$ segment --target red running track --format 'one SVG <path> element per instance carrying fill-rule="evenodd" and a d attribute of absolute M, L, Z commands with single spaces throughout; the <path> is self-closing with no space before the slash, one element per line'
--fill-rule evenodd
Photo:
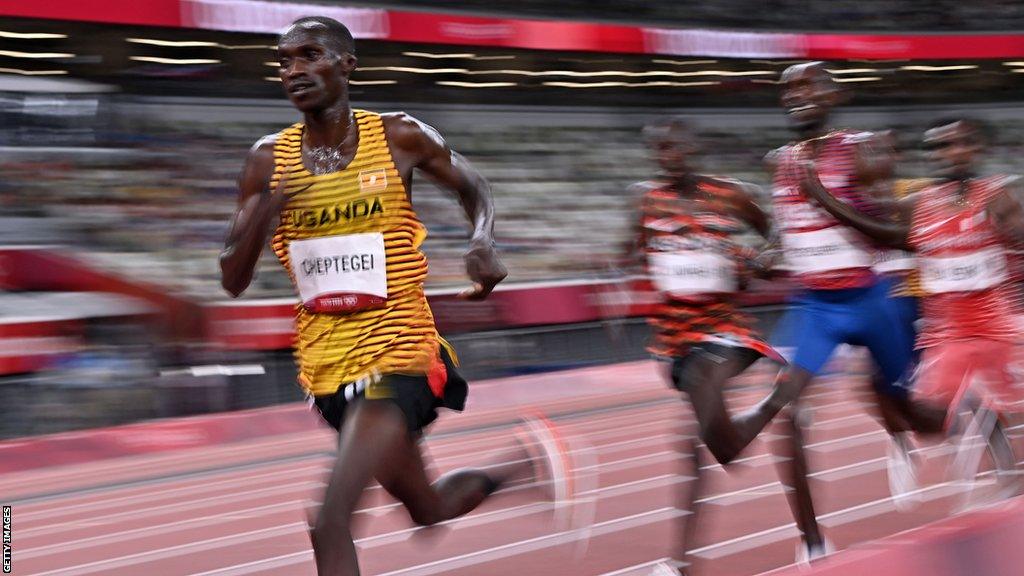
<path fill-rule="evenodd" d="M 375 486 L 368 489 L 359 510 L 356 536 L 364 575 L 557 575 L 646 576 L 655 562 L 672 554 L 676 524 L 687 512 L 677 508 L 680 493 L 691 488 L 693 479 L 680 475 L 684 456 L 677 449 L 678 441 L 693 432 L 692 417 L 677 396 L 666 389 L 652 363 L 645 362 L 475 383 L 469 413 L 442 417 L 425 444 L 439 471 L 480 463 L 490 451 L 507 447 L 517 414 L 526 403 L 543 408 L 558 423 L 573 454 L 581 501 L 589 502 L 594 522 L 589 542 L 557 522 L 542 488 L 528 484 L 501 494 L 467 516 L 428 531 L 414 529 L 404 511 Z M 14 505 L 14 574 L 43 576 L 158 576 L 315 575 L 304 524 L 303 507 L 318 498 L 329 465 L 334 436 L 311 420 L 308 431 L 213 447 L 149 456 L 136 456 L 6 475 L 0 482 L 1 499 Z M 828 378 L 809 393 L 815 416 L 808 439 L 819 518 L 839 548 L 903 531 L 949 514 L 955 490 L 938 482 L 944 446 L 923 447 L 929 478 L 921 493 L 922 504 L 913 512 L 897 513 L 889 496 L 885 473 L 886 435 L 870 416 L 863 377 Z M 701 497 L 704 515 L 697 553 L 700 572 L 721 575 L 759 574 L 792 564 L 797 537 L 770 457 L 759 440 L 729 472 L 716 465 L 705 466 L 709 481 Z M 729 398 L 738 408 L 762 396 L 773 375 L 761 369 L 741 379 Z"/>

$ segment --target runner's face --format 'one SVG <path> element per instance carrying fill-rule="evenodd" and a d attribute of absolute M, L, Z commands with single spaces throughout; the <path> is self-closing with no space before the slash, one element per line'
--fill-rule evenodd
<path fill-rule="evenodd" d="M 976 160 L 981 148 L 974 130 L 971 126 L 962 122 L 957 122 L 932 129 L 925 133 L 925 145 L 937 167 L 937 176 L 952 179 L 961 179 L 968 178 L 973 174 Z"/>
<path fill-rule="evenodd" d="M 673 179 L 679 179 L 689 174 L 691 170 L 689 162 L 691 156 L 695 151 L 693 146 L 686 137 L 668 131 L 652 141 L 650 145 L 660 168 L 665 175 Z"/>
<path fill-rule="evenodd" d="M 349 75 L 355 67 L 355 57 L 348 53 L 340 53 L 333 47 L 333 43 L 323 38 L 324 32 L 302 28 L 293 28 L 283 34 L 278 44 L 279 73 L 286 95 L 296 108 L 303 112 L 313 112 L 325 109 L 343 99 L 347 93 L 346 88 Z"/>
<path fill-rule="evenodd" d="M 826 123 L 829 114 L 836 101 L 836 90 L 824 75 L 824 71 L 811 67 L 794 70 L 790 70 L 782 76 L 783 88 L 781 102 L 786 111 L 791 127 L 799 132 L 822 127 Z"/>

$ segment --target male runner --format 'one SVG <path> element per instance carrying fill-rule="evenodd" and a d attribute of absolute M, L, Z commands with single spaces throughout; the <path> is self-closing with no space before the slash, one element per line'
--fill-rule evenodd
<path fill-rule="evenodd" d="M 916 504 L 918 491 L 916 468 L 919 459 L 912 458 L 913 444 L 908 433 L 912 429 L 934 431 L 939 425 L 940 414 L 936 410 L 926 411 L 909 402 L 909 396 L 877 392 L 886 389 L 881 382 L 885 375 L 877 372 L 873 377 L 880 381 L 874 385 L 881 418 L 893 441 L 889 446 L 887 464 L 889 484 L 895 507 L 905 510 Z M 927 178 L 907 179 L 895 179 L 895 165 L 898 157 L 893 131 L 884 131 L 874 134 L 870 145 L 861 150 L 862 156 L 872 155 L 867 160 L 874 168 L 878 178 L 866 188 L 879 212 L 893 217 L 895 206 L 901 199 L 919 191 L 933 181 Z M 916 325 L 920 316 L 919 300 L 923 295 L 920 285 L 916 255 L 902 249 L 895 248 L 878 251 L 874 267 L 875 272 L 892 281 L 890 296 L 895 311 L 908 334 L 916 336 Z M 905 372 L 902 382 L 904 387 L 910 386 L 914 370 L 918 362 L 918 355 L 914 354 L 911 365 Z M 927 421 L 922 423 L 922 413 Z"/>
<path fill-rule="evenodd" d="M 971 120 L 955 119 L 936 122 L 925 134 L 925 142 L 937 164 L 939 180 L 898 204 L 899 221 L 879 221 L 851 209 L 831 196 L 809 169 L 805 169 L 804 190 L 840 220 L 889 245 L 910 249 L 918 253 L 924 297 L 923 313 L 924 327 L 916 345 L 925 352 L 915 393 L 950 409 L 950 416 L 970 389 L 981 392 L 983 399 L 1001 408 L 1020 398 L 1007 367 L 1020 340 L 1020 329 L 1013 315 L 1018 292 L 1010 280 L 1008 258 L 1011 248 L 1024 238 L 1024 211 L 1021 207 L 1017 177 L 1000 176 L 982 177 L 977 175 L 977 158 L 983 146 L 980 126 Z"/>
<path fill-rule="evenodd" d="M 772 411 L 765 406 L 731 420 L 722 394 L 727 380 L 740 374 L 758 358 L 768 357 L 781 362 L 781 358 L 755 334 L 751 319 L 737 309 L 736 295 L 745 277 L 751 274 L 757 254 L 736 239 L 750 228 L 770 242 L 769 220 L 752 198 L 750 184 L 694 173 L 691 157 L 695 150 L 693 132 L 684 120 L 675 118 L 647 127 L 644 134 L 662 172 L 658 178 L 633 185 L 631 192 L 640 199 L 637 248 L 644 256 L 647 272 L 663 298 L 649 322 L 655 333 L 649 352 L 668 363 L 671 384 L 688 395 L 698 423 L 700 436 L 719 463 L 728 464 L 774 416 L 779 407 Z M 661 571 L 674 569 L 685 575 L 687 546 L 692 546 L 698 511 L 696 504 L 702 479 L 700 453 L 694 440 L 687 451 L 692 455 L 692 474 L 696 479 L 686 505 L 694 513 L 683 521 L 681 558 Z"/>
<path fill-rule="evenodd" d="M 303 115 L 303 121 L 255 143 L 249 154 L 240 179 L 238 207 L 221 261 L 223 287 L 234 296 L 241 294 L 250 282 L 273 220 L 280 218 L 271 245 L 298 290 L 302 304 L 296 307 L 297 347 L 301 384 L 311 395 L 324 420 L 341 432 L 337 457 L 311 537 L 320 576 L 351 576 L 359 573 L 351 531 L 351 517 L 362 492 L 372 478 L 405 505 L 416 524 L 429 525 L 465 514 L 515 476 L 528 475 L 529 458 L 501 466 L 502 458 L 487 470 L 459 470 L 430 483 L 417 441 L 422 429 L 436 418 L 439 406 L 462 410 L 467 392 L 466 382 L 456 373 L 453 353 L 437 333 L 423 287 L 428 263 L 419 248 L 427 234 L 412 208 L 409 193 L 414 168 L 458 196 L 473 227 L 465 264 L 473 286 L 460 295 L 468 299 L 483 299 L 507 274 L 493 247 L 494 210 L 488 183 L 463 157 L 449 149 L 436 130 L 403 113 L 380 114 L 350 109 L 348 81 L 357 64 L 352 36 L 345 26 L 330 18 L 300 18 L 284 31 L 278 42 L 279 74 L 287 97 Z M 554 472 L 556 455 L 549 429 L 534 426 Z"/>
<path fill-rule="evenodd" d="M 880 175 L 871 150 L 872 135 L 844 130 L 829 130 L 828 123 L 831 110 L 841 102 L 842 95 L 820 62 L 792 66 L 783 72 L 782 103 L 800 140 L 781 148 L 769 156 L 774 168 L 773 202 L 787 261 L 804 289 L 794 300 L 787 321 L 797 336 L 794 355 L 780 382 L 795 400 L 825 365 L 837 345 L 846 344 L 868 347 L 880 374 L 875 380 L 878 392 L 898 399 L 896 405 L 907 409 L 906 390 L 899 383 L 911 361 L 913 338 L 888 296 L 892 283 L 879 278 L 872 269 L 877 252 L 864 236 L 846 227 L 828 213 L 809 201 L 801 189 L 801 165 L 815 159 L 823 181 L 833 194 L 862 211 L 876 211 L 867 189 Z M 798 552 L 798 562 L 826 554 L 828 548 L 817 525 L 807 477 L 807 466 L 801 432 L 793 411 L 782 423 L 783 442 L 773 445 L 783 456 L 780 472 L 784 484 L 793 488 L 788 494 L 803 540 Z M 922 419 L 914 418 L 912 423 L 924 427 Z M 931 426 L 939 426 L 939 418 L 932 419 Z"/>

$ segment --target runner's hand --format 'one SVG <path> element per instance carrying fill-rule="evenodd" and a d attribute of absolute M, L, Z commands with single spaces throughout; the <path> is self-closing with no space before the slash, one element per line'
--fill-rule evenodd
<path fill-rule="evenodd" d="M 472 300 L 481 300 L 487 297 L 496 285 L 507 276 L 507 270 L 498 257 L 493 245 L 487 244 L 473 246 L 464 256 L 467 273 L 474 285 L 458 294 L 460 298 Z"/>

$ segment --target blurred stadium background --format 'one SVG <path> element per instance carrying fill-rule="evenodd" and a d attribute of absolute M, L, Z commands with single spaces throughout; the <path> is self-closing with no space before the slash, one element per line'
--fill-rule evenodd
<path fill-rule="evenodd" d="M 286 276 L 269 257 L 244 299 L 229 303 L 218 285 L 217 257 L 234 204 L 235 180 L 244 152 L 253 141 L 297 119 L 280 93 L 274 66 L 274 32 L 296 16 L 322 12 L 349 23 L 358 39 L 360 67 L 353 79 L 355 105 L 378 110 L 405 110 L 437 126 L 493 183 L 500 216 L 497 236 L 512 273 L 506 289 L 492 303 L 446 307 L 447 294 L 464 278 L 460 254 L 467 235 L 451 199 L 419 181 L 412 195 L 429 229 L 430 286 L 444 328 L 463 353 L 472 376 L 492 376 L 642 357 L 643 327 L 635 318 L 611 326 L 601 319 L 621 309 L 602 284 L 627 239 L 633 201 L 624 190 L 652 173 L 638 129 L 654 117 L 674 112 L 692 117 L 704 142 L 703 170 L 768 184 L 759 159 L 789 138 L 776 106 L 778 73 L 790 62 L 822 57 L 855 94 L 841 121 L 860 128 L 895 128 L 904 152 L 899 170 L 912 177 L 924 169 L 915 143 L 921 126 L 941 110 L 956 106 L 1000 126 L 991 168 L 1013 172 L 1022 150 L 1024 83 L 1023 7 L 1018 2 L 793 2 L 782 0 L 690 3 L 625 1 L 561 2 L 390 2 L 389 7 L 218 0 L 109 1 L 87 7 L 63 0 L 5 6 L 0 35 L 0 284 L 0 387 L 5 394 L 0 436 L 10 437 L 150 418 L 270 404 L 296 399 L 289 349 L 291 292 Z M 768 323 L 787 286 L 780 283 L 758 288 L 751 297 Z"/>
<path fill-rule="evenodd" d="M 470 378 L 495 378 L 644 359 L 646 300 L 617 288 L 616 265 L 629 238 L 634 203 L 626 187 L 656 170 L 643 148 L 640 127 L 664 114 L 686 115 L 700 131 L 702 170 L 770 185 L 761 157 L 791 138 L 777 104 L 779 73 L 789 64 L 820 58 L 853 95 L 836 123 L 867 129 L 893 129 L 898 139 L 900 176 L 919 177 L 927 169 L 917 143 L 924 124 L 953 110 L 989 121 L 997 130 L 987 159 L 989 171 L 1020 172 L 1024 131 L 1024 3 L 1011 0 L 845 0 L 571 1 L 395 0 L 390 2 L 222 0 L 0 2 L 0 439 L 1 471 L 31 469 L 52 433 L 285 404 L 301 400 L 291 357 L 293 291 L 276 261 L 266 255 L 258 277 L 241 300 L 229 300 L 220 288 L 217 260 L 235 204 L 235 181 L 245 152 L 255 140 L 298 120 L 276 81 L 275 33 L 295 18 L 317 13 L 343 20 L 355 33 L 360 66 L 351 83 L 354 105 L 378 111 L 404 110 L 432 124 L 492 182 L 498 210 L 497 238 L 511 275 L 486 303 L 454 302 L 464 280 L 462 253 L 468 235 L 455 201 L 420 179 L 413 188 L 414 205 L 428 227 L 429 293 L 442 332 L 454 342 Z M 786 279 L 753 285 L 745 301 L 766 328 L 772 327 L 791 289 Z M 907 553 L 891 559 L 884 550 L 873 557 L 879 576 L 913 576 Z M 164 449 L 192 441 L 191 433 L 171 426 L 135 443 Z M 1012 546 L 959 540 L 955 551 L 976 560 L 1010 553 Z M 922 514 L 857 533 L 853 542 L 889 534 L 936 518 Z M 46 457 L 82 462 L 92 454 L 84 444 L 78 456 L 57 449 Z M 972 520 L 973 534 L 1006 527 L 1006 522 Z M 34 492 L 12 480 L 0 488 L 28 499 Z M 620 381 L 583 379 L 600 390 L 617 389 Z M 949 564 L 931 576 L 968 574 Z M 257 429 L 263 412 L 247 416 Z"/>

